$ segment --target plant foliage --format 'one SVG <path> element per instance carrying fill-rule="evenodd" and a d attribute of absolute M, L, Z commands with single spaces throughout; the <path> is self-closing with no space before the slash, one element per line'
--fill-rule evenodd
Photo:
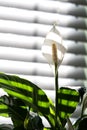
<path fill-rule="evenodd" d="M 36 130 L 34 129 L 41 130 L 45 130 L 50 129 L 54 130 L 55 126 L 55 106 L 53 102 L 47 96 L 44 91 L 37 86 L 31 82 L 27 80 L 14 75 L 9 75 L 2 73 L 0 73 L 0 88 L 4 89 L 5 93 L 6 91 L 8 95 L 7 96 L 5 95 L 0 97 L 0 113 L 1 117 L 2 115 L 6 117 L 11 117 L 11 119 L 13 123 L 13 127 L 7 126 L 0 126 L 0 128 L 1 130 L 5 130 L 5 128 L 6 127 L 7 130 Z M 73 89 L 61 87 L 58 91 L 58 112 L 57 119 L 60 126 L 57 127 L 61 129 L 61 130 L 63 129 L 66 122 L 66 118 L 70 116 L 74 111 L 79 101 L 79 92 Z M 47 120 L 49 123 L 51 127 L 49 128 L 45 128 L 43 125 L 42 121 L 41 116 L 44 116 Z M 57 128 L 55 129 L 57 130 Z"/>

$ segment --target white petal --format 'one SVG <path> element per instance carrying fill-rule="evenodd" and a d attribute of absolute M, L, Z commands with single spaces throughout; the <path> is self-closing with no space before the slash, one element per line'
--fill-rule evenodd
<path fill-rule="evenodd" d="M 42 52 L 45 57 L 47 60 L 49 64 L 53 65 L 54 63 L 53 64 L 52 53 L 52 44 L 55 43 L 57 47 L 57 51 L 58 63 L 58 67 L 60 65 L 63 59 L 64 55 L 66 51 L 66 49 L 62 43 L 62 37 L 61 36 L 55 27 L 53 27 L 47 35 L 42 46 Z"/>

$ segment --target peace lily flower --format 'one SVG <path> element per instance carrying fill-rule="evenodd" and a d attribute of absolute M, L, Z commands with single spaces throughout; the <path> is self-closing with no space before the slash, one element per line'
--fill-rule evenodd
<path fill-rule="evenodd" d="M 42 54 L 44 55 L 48 62 L 52 67 L 53 68 L 54 68 L 54 64 L 58 65 L 57 66 L 58 68 L 61 63 L 63 59 L 64 55 L 66 51 L 66 49 L 63 45 L 62 42 L 62 38 L 59 32 L 56 28 L 55 25 L 54 25 L 51 30 L 50 30 L 46 36 L 46 37 L 42 46 Z"/>
<path fill-rule="evenodd" d="M 46 37 L 42 46 L 42 51 L 43 55 L 47 58 L 48 63 L 52 66 L 55 77 L 55 129 L 56 129 L 58 125 L 59 127 L 60 122 L 57 122 L 57 117 L 59 114 L 58 108 L 59 110 L 58 103 L 58 86 L 59 88 L 58 81 L 58 68 L 62 61 L 65 53 L 66 52 L 66 48 L 62 45 L 62 38 L 60 34 L 57 29 L 56 30 L 55 23 L 54 25 L 51 30 L 50 30 L 46 36 Z"/>

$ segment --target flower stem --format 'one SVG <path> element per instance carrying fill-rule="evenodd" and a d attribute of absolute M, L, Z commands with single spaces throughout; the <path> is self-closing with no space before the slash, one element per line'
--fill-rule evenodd
<path fill-rule="evenodd" d="M 55 128 L 57 128 L 58 124 L 57 120 L 58 112 L 58 71 L 56 63 L 55 65 Z"/>
<path fill-rule="evenodd" d="M 57 51 L 57 47 L 55 43 L 53 43 L 52 46 L 52 55 L 54 66 L 55 80 L 55 129 L 58 128 L 58 130 L 60 130 L 60 120 L 59 122 L 57 118 L 59 118 L 58 114 L 59 116 L 58 105 L 58 85 L 59 87 L 58 82 L 58 59 L 57 55 L 58 57 Z"/>

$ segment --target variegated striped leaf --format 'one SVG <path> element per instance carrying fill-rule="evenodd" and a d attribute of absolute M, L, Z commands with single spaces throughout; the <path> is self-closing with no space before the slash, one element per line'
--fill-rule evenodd
<path fill-rule="evenodd" d="M 31 82 L 27 80 L 14 75 L 9 75 L 2 73 L 0 73 L 0 88 L 3 88 L 9 95 L 13 96 L 22 100 L 26 103 L 26 105 L 31 107 L 31 109 L 32 107 L 34 111 L 38 112 L 42 115 L 48 120 L 51 125 L 51 126 L 55 126 L 54 115 L 55 115 L 54 112 L 50 106 L 54 105 L 50 102 L 50 101 L 46 95 L 44 91 L 37 86 Z"/>
<path fill-rule="evenodd" d="M 61 87 L 58 92 L 58 111 L 60 119 L 63 125 L 65 125 L 66 121 L 66 118 L 70 116 L 74 111 L 75 110 L 77 105 L 78 105 L 79 99 L 79 92 L 74 89 L 69 88 Z"/>

